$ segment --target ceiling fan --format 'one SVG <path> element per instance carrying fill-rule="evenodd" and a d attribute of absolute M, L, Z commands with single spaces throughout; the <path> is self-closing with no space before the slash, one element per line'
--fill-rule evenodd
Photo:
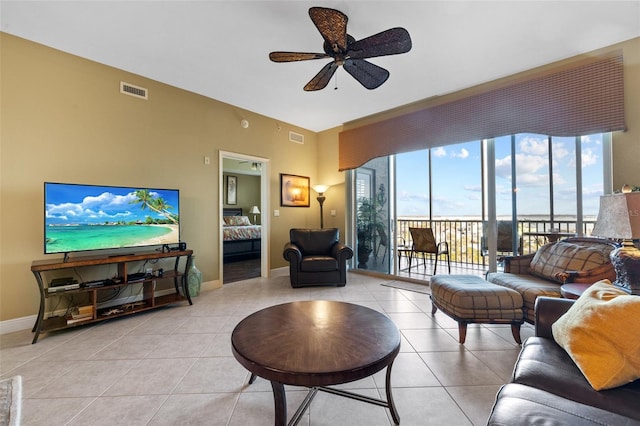
<path fill-rule="evenodd" d="M 282 51 L 271 52 L 268 57 L 275 62 L 288 62 L 330 58 L 334 59 L 324 66 L 317 75 L 305 85 L 304 91 L 314 91 L 324 89 L 339 66 L 343 66 L 345 70 L 366 88 L 371 90 L 380 86 L 389 78 L 389 72 L 385 69 L 364 60 L 368 58 L 399 54 L 408 52 L 412 46 L 410 35 L 406 29 L 398 27 L 390 29 L 357 41 L 346 32 L 348 17 L 343 13 L 334 9 L 318 7 L 309 8 L 310 17 L 324 39 L 323 53 L 282 52 Z"/>

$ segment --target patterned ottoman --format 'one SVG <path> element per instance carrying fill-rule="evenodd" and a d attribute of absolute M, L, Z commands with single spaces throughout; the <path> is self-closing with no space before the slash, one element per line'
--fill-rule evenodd
<path fill-rule="evenodd" d="M 472 275 L 440 275 L 431 277 L 430 281 L 432 308 L 432 314 L 435 314 L 438 308 L 459 323 L 459 341 L 462 345 L 465 341 L 467 324 L 470 323 L 511 324 L 512 335 L 517 343 L 521 345 L 520 330 L 521 325 L 524 321 L 523 312 L 523 299 L 518 291 L 490 283 L 478 276 Z"/>

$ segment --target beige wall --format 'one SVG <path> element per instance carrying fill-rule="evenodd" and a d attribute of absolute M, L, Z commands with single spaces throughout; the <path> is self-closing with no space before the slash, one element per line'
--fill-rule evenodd
<path fill-rule="evenodd" d="M 625 109 L 627 132 L 613 132 L 613 183 L 614 189 L 619 190 L 625 183 L 636 186 L 640 186 L 640 68 L 640 37 L 616 46 L 623 48 L 624 58 Z"/>
<path fill-rule="evenodd" d="M 310 208 L 287 208 L 279 206 L 279 173 L 310 176 L 312 185 L 320 183 L 332 185 L 326 194 L 324 225 L 339 227 L 344 236 L 345 216 L 345 194 L 344 173 L 337 171 L 338 128 L 316 133 L 282 123 L 279 128 L 273 119 L 144 78 L 1 33 L 0 112 L 0 322 L 37 314 L 39 292 L 29 268 L 32 260 L 43 258 L 43 181 L 52 181 L 114 185 L 180 188 L 183 238 L 196 253 L 204 280 L 219 283 L 219 187 L 218 153 L 222 150 L 270 159 L 270 211 L 262 213 L 261 219 L 270 221 L 270 268 L 287 266 L 281 254 L 290 227 L 318 227 L 319 209 L 313 193 Z M 637 161 L 640 156 L 640 38 L 621 44 L 625 58 L 625 96 L 628 132 L 614 134 L 614 187 L 618 188 L 624 183 L 640 185 Z M 119 94 L 119 81 L 149 88 L 149 101 Z M 305 145 L 288 143 L 288 129 L 304 134 Z M 252 123 L 247 130 L 239 126 L 243 117 Z M 211 157 L 211 165 L 204 165 L 203 156 Z M 273 216 L 274 208 L 280 211 L 280 217 Z M 330 215 L 330 210 L 336 210 L 336 217 Z"/>
<path fill-rule="evenodd" d="M 282 122 L 278 131 L 275 120 L 145 78 L 45 47 L 0 32 L 1 51 L 0 240 L 0 321 L 36 315 L 39 302 L 39 292 L 30 268 L 32 260 L 48 258 L 43 253 L 43 181 L 52 181 L 90 184 L 179 188 L 181 192 L 181 219 L 183 239 L 196 254 L 204 280 L 219 283 L 219 178 L 218 159 L 220 150 L 262 157 L 270 160 L 269 186 L 271 210 L 279 208 L 280 217 L 270 217 L 271 233 L 270 268 L 286 266 L 281 253 L 289 228 L 319 226 L 317 201 L 308 208 L 291 208 L 279 207 L 279 172 L 310 176 L 312 183 L 317 182 L 317 134 Z M 149 89 L 149 99 L 145 101 L 118 93 L 120 80 Z M 305 145 L 288 142 L 289 129 L 305 135 Z M 252 124 L 246 130 L 239 125 L 243 117 Z M 204 165 L 203 156 L 211 157 L 210 165 Z"/>

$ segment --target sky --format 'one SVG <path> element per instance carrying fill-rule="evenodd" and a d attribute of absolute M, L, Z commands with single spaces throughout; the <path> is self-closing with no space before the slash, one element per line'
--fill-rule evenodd
<path fill-rule="evenodd" d="M 432 149 L 433 180 L 432 184 L 434 217 L 480 216 L 482 211 L 481 160 L 480 143 L 476 141 Z M 548 215 L 550 211 L 549 166 L 549 149 L 546 135 L 518 134 L 515 140 L 517 213 L 521 217 L 528 215 Z M 397 203 L 398 216 L 427 216 L 429 203 L 428 154 L 426 150 L 396 155 Z M 552 138 L 553 198 L 555 215 L 576 215 L 576 159 L 575 138 Z M 597 215 L 599 198 L 603 191 L 602 134 L 582 137 L 581 149 L 583 190 L 583 210 L 585 216 Z M 512 196 L 511 157 L 511 136 L 496 139 L 495 145 L 496 159 L 496 203 L 498 216 L 510 216 Z"/>
<path fill-rule="evenodd" d="M 142 210 L 139 204 L 129 203 L 136 198 L 134 193 L 137 188 L 129 188 L 64 184 L 56 184 L 46 183 L 45 188 L 45 215 L 47 224 L 59 224 L 63 223 L 76 224 L 90 224 L 123 221 L 128 222 L 140 220 L 144 221 L 148 215 L 154 218 L 163 219 L 164 217 L 148 208 Z M 179 209 L 179 194 L 178 190 L 148 189 L 152 195 L 161 197 L 172 207 L 171 212 L 178 213 Z"/>

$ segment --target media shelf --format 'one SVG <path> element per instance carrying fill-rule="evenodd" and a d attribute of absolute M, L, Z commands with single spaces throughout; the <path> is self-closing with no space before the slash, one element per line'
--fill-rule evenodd
<path fill-rule="evenodd" d="M 40 293 L 40 306 L 37 318 L 32 330 L 35 334 L 32 343 L 37 343 L 40 333 L 55 331 L 137 313 L 184 301 L 193 304 L 188 289 L 186 275 L 191 263 L 193 253 L 192 249 L 183 251 L 153 252 L 112 256 L 89 256 L 73 258 L 62 261 L 41 260 L 32 262 L 31 270 L 37 281 Z M 51 292 L 44 278 L 49 272 L 79 268 L 86 268 L 117 264 L 117 272 L 118 282 L 110 281 L 101 286 L 89 287 L 83 287 L 81 282 L 81 287 Z M 84 308 L 89 312 L 70 319 L 65 316 L 56 316 L 45 319 L 46 300 L 50 298 L 57 298 L 83 294 L 88 296 L 89 302 Z M 161 276 L 149 276 L 129 282 L 127 280 L 130 264 L 134 262 L 164 259 L 175 258 L 174 269 L 165 269 Z M 98 307 L 101 293 L 106 294 L 130 285 L 142 285 L 141 300 L 116 306 L 111 306 L 106 308 Z M 173 280 L 175 293 L 161 294 L 156 294 L 156 283 L 161 280 Z M 182 269 L 180 269 L 181 260 L 184 260 Z"/>

